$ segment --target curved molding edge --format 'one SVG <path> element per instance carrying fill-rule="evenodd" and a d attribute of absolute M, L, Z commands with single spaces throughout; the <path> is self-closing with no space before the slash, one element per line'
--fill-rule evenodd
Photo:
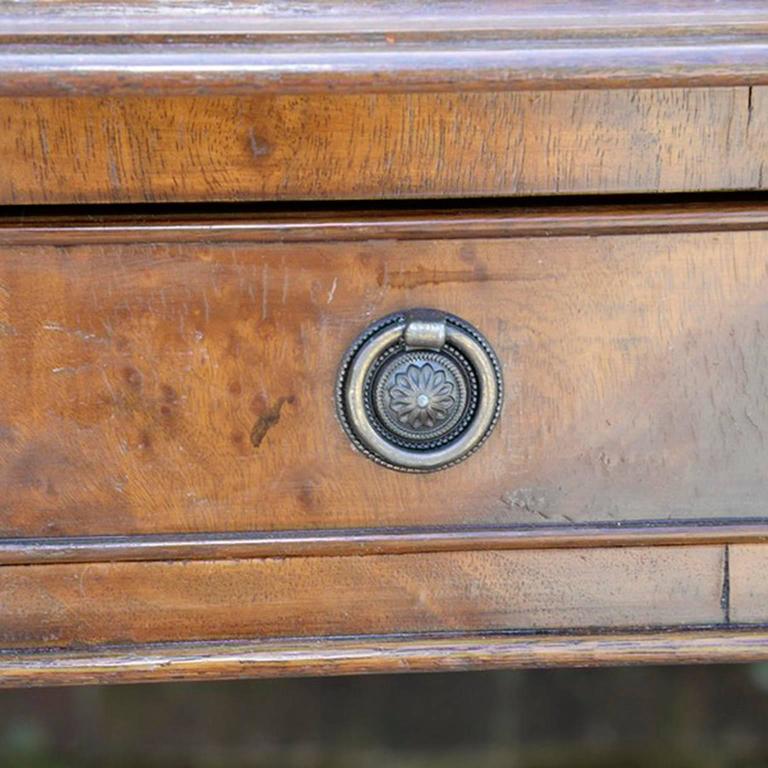
<path fill-rule="evenodd" d="M 144 682 L 409 672 L 430 672 L 504 668 L 581 667 L 652 664 L 726 663 L 768 661 L 768 628 L 713 631 L 705 630 L 603 634 L 372 638 L 200 643 L 183 643 L 85 650 L 0 652 L 0 687 Z"/>

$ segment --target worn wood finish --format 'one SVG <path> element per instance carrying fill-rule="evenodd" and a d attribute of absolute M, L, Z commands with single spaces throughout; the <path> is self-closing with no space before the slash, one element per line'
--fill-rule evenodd
<path fill-rule="evenodd" d="M 64 651 L 11 651 L 0 654 L 0 687 L 110 683 L 186 681 L 308 675 L 335 675 L 554 667 L 590 667 L 647 664 L 676 664 L 768 662 L 768 634 L 767 630 L 738 631 L 723 629 L 715 631 L 652 632 L 550 635 L 496 636 L 487 633 L 446 638 L 422 637 L 293 640 L 281 641 L 183 643 Z"/>
<path fill-rule="evenodd" d="M 0 569 L 0 647 L 8 649 L 231 638 L 372 635 L 392 633 L 650 627 L 723 624 L 724 548 L 719 546 L 530 551 L 429 553 L 388 556 L 299 558 L 216 561 L 9 566 Z"/>
<path fill-rule="evenodd" d="M 34 2 L 5 4 L 0 11 L 0 94 L 143 93 L 147 94 L 274 91 L 279 92 L 446 89 L 609 87 L 757 83 L 768 83 L 768 12 L 763 4 L 746 0 L 721 5 L 699 1 L 596 3 L 589 0 L 560 0 L 546 3 L 468 2 L 398 0 L 388 4 L 345 0 L 305 2 L 298 8 L 275 2 L 217 2 L 197 4 L 171 2 L 124 4 L 112 2 Z"/>
<path fill-rule="evenodd" d="M 768 88 L 742 88 L 503 93 L 266 96 L 171 98 L 0 98 L 0 205 L 14 204 L 303 199 L 361 199 L 765 189 L 768 125 Z"/>
<path fill-rule="evenodd" d="M 68 245 L 64 227 L 57 245 L 5 246 L 0 255 L 0 379 L 4 394 L 0 407 L 0 529 L 6 537 L 289 530 L 448 525 L 522 525 L 657 520 L 766 519 L 763 439 L 766 433 L 764 328 L 768 327 L 768 233 L 762 231 L 494 239 L 268 243 L 164 243 L 162 233 L 98 245 Z M 468 319 L 487 334 L 506 368 L 507 401 L 500 426 L 478 456 L 441 474 L 416 477 L 385 471 L 355 453 L 336 422 L 332 395 L 338 363 L 347 345 L 372 319 L 391 311 L 417 305 L 442 307 Z"/>
<path fill-rule="evenodd" d="M 758 33 L 768 24 L 765 6 L 757 0 L 733 0 L 724 6 L 701 0 L 627 0 L 619 6 L 602 0 L 514 0 L 485 0 L 481 3 L 453 0 L 393 0 L 385 4 L 370 0 L 306 0 L 300 6 L 289 0 L 208 0 L 203 4 L 190 0 L 134 0 L 128 4 L 112 0 L 30 0 L 22 4 L 5 4 L 0 11 L 3 31 L 8 35 L 29 36 L 34 39 L 56 35 L 87 35 L 109 37 L 168 35 L 186 36 L 220 34 L 249 35 L 318 35 L 420 30 L 436 33 L 448 31 L 462 34 L 469 30 L 516 30 L 531 37 L 543 33 L 612 39 L 619 32 L 629 38 L 631 32 L 675 37 L 693 31 L 707 37 L 736 31 Z"/>
<path fill-rule="evenodd" d="M 491 197 L 679 192 L 758 192 L 768 188 L 768 8 L 758 0 L 487 1 L 441 0 L 180 1 L 36 0 L 0 6 L 0 206 L 8 206 L 0 224 L 0 686 L 555 665 L 768 660 L 767 541 L 768 208 L 757 195 L 692 203 L 598 205 L 487 206 Z M 503 363 L 507 401 L 500 424 L 479 455 L 443 473 L 420 477 L 385 471 L 355 453 L 336 421 L 333 396 L 338 363 L 355 336 L 378 316 L 416 306 L 436 306 L 468 319 L 487 335 Z M 198 209 L 139 206 L 101 214 L 92 203 L 198 203 Z M 449 209 L 436 202 L 408 209 L 371 200 L 462 198 Z M 270 203 L 312 199 L 310 212 Z M 213 212 L 211 201 L 249 204 Z"/>
<path fill-rule="evenodd" d="M 732 622 L 740 624 L 757 624 L 768 623 L 768 553 L 764 548 L 748 544 L 741 544 L 737 546 L 729 546 L 728 551 L 730 591 L 730 615 Z"/>

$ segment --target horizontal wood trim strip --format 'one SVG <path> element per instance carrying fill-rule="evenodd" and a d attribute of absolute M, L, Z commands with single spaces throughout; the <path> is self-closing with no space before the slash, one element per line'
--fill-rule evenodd
<path fill-rule="evenodd" d="M 277 242 L 500 238 L 584 235 L 592 236 L 647 233 L 763 230 L 768 228 L 768 202 L 720 200 L 715 202 L 680 202 L 649 205 L 627 204 L 622 205 L 584 204 L 544 207 L 499 207 L 495 205 L 474 211 L 470 208 L 389 212 L 384 211 L 265 213 L 257 211 L 215 215 L 194 213 L 159 214 L 91 215 L 85 218 L 76 214 L 19 218 L 11 216 L 0 219 L 0 245 L 16 245 L 56 243 L 89 244 L 124 242 Z"/>
<path fill-rule="evenodd" d="M 302 641 L 260 641 L 244 643 L 176 643 L 162 645 L 108 648 L 93 650 L 0 653 L 0 686 L 65 685 L 272 677 L 481 670 L 506 668 L 585 667 L 650 664 L 730 663 L 768 661 L 768 630 L 735 630 L 631 633 L 505 636 L 478 635 L 449 638 L 418 637 L 341 639 L 310 639 Z"/>
<path fill-rule="evenodd" d="M 725 559 L 722 545 L 642 548 L 453 552 L 356 557 L 282 558 L 250 560 L 7 566 L 0 569 L 0 649 L 221 639 L 369 635 L 422 632 L 466 632 L 652 628 L 724 624 L 727 610 L 723 594 Z"/>
<path fill-rule="evenodd" d="M 164 560 L 204 560 L 273 557 L 299 557 L 358 556 L 463 551 L 689 545 L 744 543 L 768 543 L 768 521 L 692 521 L 676 524 L 652 523 L 645 524 L 567 525 L 539 526 L 523 528 L 461 528 L 381 530 L 327 530 L 241 533 L 29 538 L 0 538 L 0 565 L 149 561 Z"/>
<path fill-rule="evenodd" d="M 47 4 L 33 3 L 23 9 L 5 8 L 0 16 L 0 95 L 139 93 L 162 95 L 218 91 L 231 93 L 437 90 L 579 88 L 685 85 L 723 85 L 768 82 L 768 12 L 756 2 L 729 3 L 730 14 L 705 2 L 644 6 L 639 3 L 599 8 L 585 0 L 572 0 L 537 9 L 527 4 L 437 2 L 426 10 L 413 2 L 399 2 L 387 7 L 346 3 L 310 3 L 304 16 L 273 4 L 256 4 L 250 11 L 241 4 L 216 3 L 203 12 L 188 6 L 148 9 L 140 6 L 127 15 L 115 4 L 100 4 L 97 10 L 85 3 Z"/>
<path fill-rule="evenodd" d="M 129 4 L 108 0 L 95 4 L 89 0 L 31 0 L 18 4 L 5 4 L 0 12 L 4 35 L 32 36 L 75 35 L 115 37 L 160 35 L 165 36 L 224 35 L 319 36 L 324 39 L 339 34 L 354 36 L 387 32 L 464 35 L 504 30 L 535 39 L 541 36 L 606 37 L 636 33 L 675 37 L 684 32 L 703 35 L 758 32 L 768 24 L 768 13 L 760 0 L 734 0 L 722 6 L 705 0 L 626 0 L 620 5 L 583 0 L 549 0 L 539 3 L 485 0 L 481 3 L 452 0 L 392 0 L 386 4 L 364 0 L 305 0 L 300 5 L 282 0 L 208 0 L 204 5 L 192 0 L 134 0 Z"/>
<path fill-rule="evenodd" d="M 520 49 L 516 40 L 486 39 L 420 47 L 382 44 L 373 49 L 369 42 L 351 43 L 340 51 L 293 46 L 287 50 L 270 51 L 257 44 L 240 48 L 224 45 L 155 44 L 133 45 L 7 45 L 0 49 L 0 97 L 13 96 L 131 95 L 160 96 L 214 93 L 246 96 L 255 93 L 299 94 L 338 91 L 346 93 L 390 92 L 579 89 L 768 85 L 768 44 L 763 36 L 730 36 L 723 40 L 685 37 L 663 47 L 652 39 L 628 45 L 624 37 L 603 45 L 586 45 L 578 38 L 563 46 L 552 44 Z"/>

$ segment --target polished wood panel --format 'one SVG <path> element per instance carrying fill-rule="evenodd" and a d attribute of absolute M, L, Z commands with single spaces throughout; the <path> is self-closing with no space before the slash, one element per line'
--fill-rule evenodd
<path fill-rule="evenodd" d="M 506 93 L 454 93 L 156 98 L 0 98 L 0 155 L 4 160 L 0 183 L 0 204 L 306 199 L 358 199 L 766 189 L 766 136 L 768 132 L 768 88 L 735 88 Z"/>
<path fill-rule="evenodd" d="M 541 3 L 489 0 L 479 3 L 446 0 L 377 2 L 311 0 L 298 6 L 284 2 L 146 2 L 130 3 L 77 1 L 63 3 L 44 1 L 5 4 L 0 10 L 0 93 L 47 94 L 98 93 L 145 94 L 276 91 L 280 92 L 443 89 L 465 91 L 475 88 L 539 88 L 716 85 L 768 82 L 766 30 L 768 14 L 764 5 L 753 0 L 732 0 L 725 6 L 700 0 L 624 0 L 621 4 L 571 0 Z"/>
<path fill-rule="evenodd" d="M 496 636 L 487 633 L 447 638 L 375 638 L 237 642 L 174 643 L 144 646 L 60 651 L 7 651 L 0 655 L 0 687 L 225 679 L 311 675 L 335 675 L 554 667 L 589 667 L 646 664 L 676 664 L 768 662 L 768 630 L 745 631 L 713 630 L 551 635 Z"/>
<path fill-rule="evenodd" d="M 7 566 L 0 569 L 0 647 L 51 647 L 203 639 L 477 631 L 604 628 L 670 627 L 723 624 L 724 547 L 671 547 L 542 551 L 428 553 L 390 556 L 265 559 L 208 562 L 100 563 L 70 565 Z"/>
<path fill-rule="evenodd" d="M 765 231 L 400 241 L 261 243 L 164 243 L 162 233 L 102 244 L 67 244 L 65 227 L 57 244 L 4 246 L 0 256 L 0 374 L 4 395 L 0 407 L 0 529 L 5 536 L 49 536 L 489 524 L 508 526 L 654 520 L 766 519 L 763 439 L 768 428 L 764 399 L 768 317 L 768 235 Z M 347 345 L 368 322 L 390 311 L 417 305 L 439 306 L 467 318 L 486 333 L 503 361 L 508 393 L 500 426 L 476 458 L 440 474 L 414 477 L 385 471 L 355 453 L 336 422 L 332 395 L 337 365 Z"/>

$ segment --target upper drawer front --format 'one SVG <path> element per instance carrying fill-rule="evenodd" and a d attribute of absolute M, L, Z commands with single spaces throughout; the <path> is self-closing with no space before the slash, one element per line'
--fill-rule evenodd
<path fill-rule="evenodd" d="M 764 167 L 768 129 L 768 87 L 532 92 L 328 94 L 236 96 L 0 98 L 0 205 L 9 204 L 308 199 L 353 199 L 740 190 L 765 189 L 768 182 Z"/>
<path fill-rule="evenodd" d="M 613 212 L 572 215 L 425 216 L 408 219 L 281 223 L 253 220 L 3 230 L 0 261 L 0 531 L 7 536 L 114 534 L 494 523 L 508 525 L 764 516 L 768 479 L 765 468 L 768 295 L 768 231 L 728 231 L 732 225 L 765 227 L 764 210 Z M 338 366 L 350 342 L 373 320 L 388 313 L 417 306 L 433 306 L 466 318 L 485 334 L 500 358 L 506 382 L 506 401 L 499 424 L 481 451 L 460 465 L 436 474 L 408 475 L 381 468 L 355 452 L 336 419 L 333 396 Z M 673 232 L 677 225 L 713 231 Z"/>

